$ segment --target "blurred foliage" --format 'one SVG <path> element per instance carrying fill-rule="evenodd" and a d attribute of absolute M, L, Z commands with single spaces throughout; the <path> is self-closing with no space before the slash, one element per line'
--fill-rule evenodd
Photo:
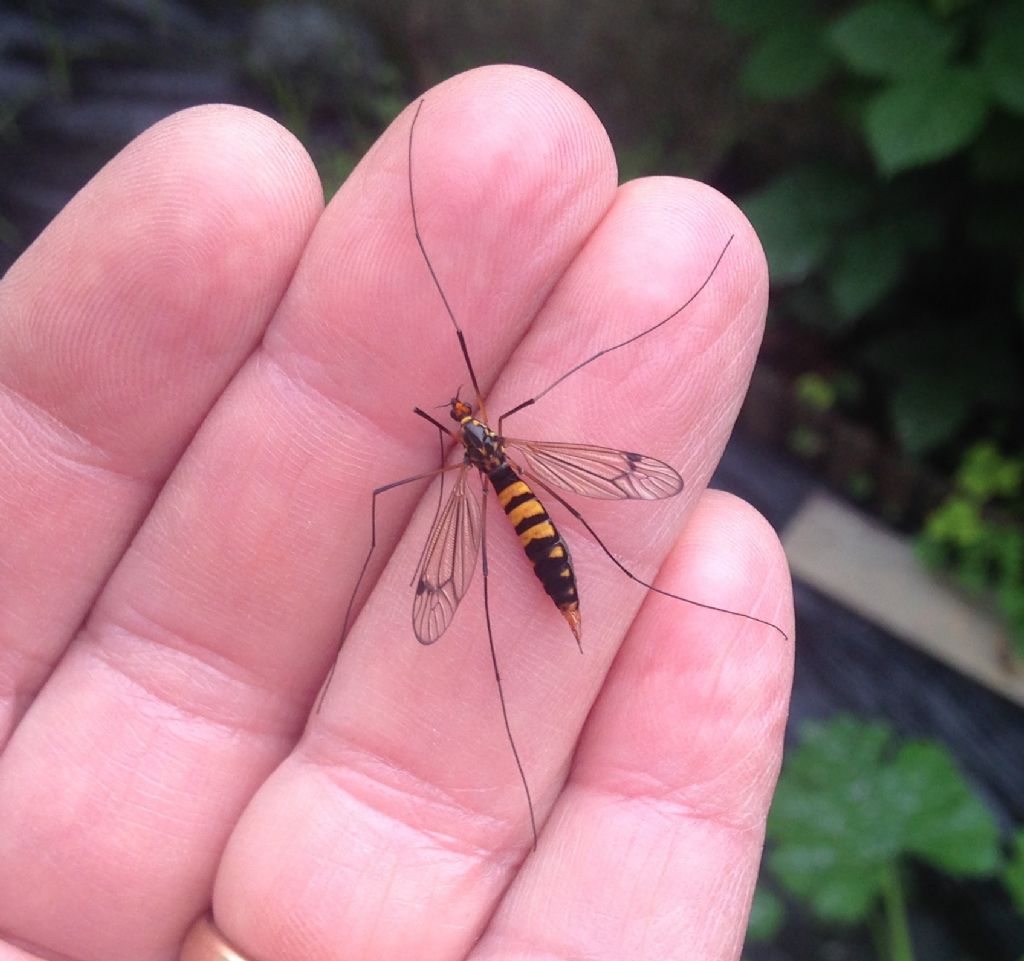
<path fill-rule="evenodd" d="M 791 430 L 787 439 L 787 446 L 792 453 L 805 460 L 812 461 L 821 456 L 825 450 L 825 441 L 821 433 L 806 425 L 802 424 L 796 426 Z"/>
<path fill-rule="evenodd" d="M 1003 872 L 1003 882 L 1013 901 L 1019 913 L 1024 914 L 1024 827 L 1017 830 L 1012 841 L 1011 852 Z"/>
<path fill-rule="evenodd" d="M 903 857 L 913 857 L 956 876 L 991 874 L 999 864 L 998 834 L 992 816 L 972 793 L 945 748 L 934 742 L 912 741 L 897 745 L 892 731 L 884 725 L 840 717 L 829 722 L 806 725 L 800 746 L 788 759 L 769 818 L 768 835 L 773 847 L 767 863 L 788 892 L 806 901 L 822 919 L 844 922 L 862 921 L 884 896 L 889 876 Z"/>
<path fill-rule="evenodd" d="M 809 722 L 802 728 L 800 745 L 786 756 L 768 822 L 767 870 L 783 891 L 825 923 L 847 925 L 875 923 L 879 954 L 886 961 L 908 961 L 914 957 L 907 914 L 905 880 L 909 860 L 926 864 L 954 878 L 990 877 L 1002 870 L 1010 890 L 1018 880 L 1016 865 L 1021 856 L 1021 840 L 1018 835 L 1016 852 L 1005 869 L 995 820 L 958 770 L 947 748 L 932 740 L 899 741 L 889 727 L 840 715 L 826 722 Z M 751 916 L 750 940 L 762 940 L 778 930 L 783 922 L 781 904 L 763 888 Z"/>
<path fill-rule="evenodd" d="M 378 31 L 346 4 L 312 0 L 265 2 L 246 0 L 217 4 L 203 0 L 106 0 L 85 6 L 69 0 L 13 0 L 0 16 L 0 149 L 0 225 L 0 247 L 16 255 L 88 176 L 135 135 L 169 114 L 197 103 L 226 102 L 244 104 L 272 115 L 301 139 L 317 164 L 329 196 L 376 137 L 408 100 L 409 78 L 382 45 Z"/>
<path fill-rule="evenodd" d="M 1024 5 L 1017 0 L 881 0 L 823 5 L 801 0 L 766 5 L 754 0 L 715 0 L 719 20 L 750 41 L 739 79 L 751 98 L 815 118 L 820 134 L 817 144 L 786 163 L 740 202 L 763 238 L 777 292 L 776 307 L 831 340 L 845 361 L 875 379 L 883 389 L 888 422 L 896 439 L 911 455 L 956 458 L 958 450 L 981 432 L 1016 450 L 1024 444 L 1024 234 L 1018 228 L 1024 212 L 1024 39 Z M 746 145 L 751 157 L 763 153 L 767 127 Z"/>
<path fill-rule="evenodd" d="M 788 449 L 798 457 L 807 461 L 814 461 L 826 453 L 828 443 L 821 418 L 815 415 L 822 415 L 834 408 L 838 396 L 834 386 L 829 379 L 816 372 L 809 372 L 799 376 L 793 383 L 793 392 L 799 406 L 810 417 L 804 417 L 789 430 L 786 441 Z"/>
<path fill-rule="evenodd" d="M 960 584 L 973 594 L 992 593 L 1009 627 L 1010 641 L 1018 657 L 1024 658 L 1024 457 L 1005 457 L 993 442 L 980 442 L 968 450 L 956 474 L 954 491 L 928 519 L 917 543 L 918 554 L 928 567 L 950 569 Z"/>
<path fill-rule="evenodd" d="M 808 328 L 829 347 L 830 361 L 869 385 L 869 402 L 848 403 L 827 391 L 833 373 L 805 368 L 794 384 L 800 401 L 811 409 L 853 408 L 854 415 L 880 422 L 904 451 L 951 474 L 960 465 L 954 491 L 926 523 L 917 549 L 929 566 L 948 568 L 968 590 L 994 594 L 1018 653 L 1024 653 L 1024 496 L 998 484 L 1019 467 L 1024 446 L 1024 231 L 1024 43 L 1024 4 L 1016 0 L 865 0 L 827 4 L 796 0 L 767 5 L 751 0 L 715 0 L 719 20 L 748 41 L 738 78 L 751 99 L 808 117 L 820 135 L 791 158 L 782 158 L 740 202 L 760 234 L 768 256 L 775 292 L 775 313 Z M 803 423 L 789 435 L 790 447 L 805 458 L 822 456 L 814 427 Z M 772 156 L 766 140 L 786 122 L 783 116 L 754 131 L 746 148 L 749 158 Z"/>
<path fill-rule="evenodd" d="M 837 393 L 835 385 L 828 379 L 817 373 L 807 373 L 797 378 L 794 387 L 798 400 L 802 403 L 815 410 L 822 411 L 830 410 L 836 403 Z"/>
<path fill-rule="evenodd" d="M 364 21 L 351 15 L 342 5 L 311 2 L 279 3 L 260 4 L 254 15 L 244 56 L 247 71 L 272 98 L 277 118 L 308 146 L 321 174 L 326 196 L 330 198 L 380 133 L 406 104 L 405 82 L 400 70 L 383 55 L 377 38 Z M 329 130 L 334 138 L 323 136 Z"/>
<path fill-rule="evenodd" d="M 748 943 L 770 942 L 778 933 L 784 921 L 785 910 L 780 898 L 760 884 L 755 891 L 748 922 L 746 937 Z"/>
<path fill-rule="evenodd" d="M 708 3 L 649 0 L 625 8 L 620 0 L 590 0 L 585 5 L 569 0 L 492 0 L 484 5 L 475 0 L 351 0 L 349 6 L 373 25 L 411 82 L 410 95 L 461 70 L 488 63 L 516 63 L 547 71 L 577 91 L 590 104 L 608 130 L 619 156 L 622 178 L 659 173 L 708 177 L 730 148 L 742 123 L 743 107 L 731 83 L 740 49 L 737 40 L 717 22 Z"/>

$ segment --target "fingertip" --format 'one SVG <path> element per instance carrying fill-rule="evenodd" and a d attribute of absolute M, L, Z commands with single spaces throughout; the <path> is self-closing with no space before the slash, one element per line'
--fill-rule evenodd
<path fill-rule="evenodd" d="M 118 468 L 130 473 L 160 471 L 177 448 L 154 418 L 174 418 L 194 400 L 200 414 L 260 338 L 291 277 L 322 204 L 322 191 L 309 157 L 288 131 L 254 111 L 226 105 L 183 110 L 150 128 L 114 157 L 69 203 L 11 269 L 4 281 L 3 307 L 13 319 L 0 336 L 0 377 L 13 389 L 80 434 L 117 452 L 137 448 L 140 437 L 151 438 L 142 455 L 150 464 L 122 463 Z M 158 403 L 159 394 L 176 389 L 174 405 Z M 140 404 L 145 405 L 146 430 L 138 430 Z"/>
<path fill-rule="evenodd" d="M 767 263 L 761 244 L 752 226 L 740 208 L 729 198 L 712 186 L 692 179 L 666 176 L 638 178 L 621 186 L 618 199 L 641 210 L 648 209 L 643 219 L 656 225 L 666 247 L 690 252 L 694 269 L 698 273 L 720 256 L 719 277 L 713 289 L 701 293 L 702 300 L 720 305 L 715 309 L 729 313 L 733 327 L 750 327 L 759 336 L 767 311 L 769 281 Z"/>
<path fill-rule="evenodd" d="M 470 222 L 475 246 L 515 237 L 521 250 L 516 260 L 500 265 L 505 274 L 521 271 L 532 260 L 545 260 L 561 246 L 580 244 L 580 232 L 590 230 L 614 199 L 617 177 L 615 157 L 608 135 L 594 111 L 574 90 L 544 72 L 511 64 L 476 68 L 434 86 L 408 108 L 389 131 L 404 141 L 413 110 L 421 110 L 415 133 L 414 180 L 417 206 L 424 236 L 435 238 L 431 253 L 450 286 L 466 271 L 466 258 L 459 253 L 458 242 Z M 436 238 L 448 238 L 447 248 L 441 250 Z M 502 286 L 502 278 L 495 278 L 493 286 Z"/>
<path fill-rule="evenodd" d="M 430 115 L 430 130 L 418 128 L 416 137 L 431 138 L 436 166 L 452 175 L 469 167 L 476 168 L 475 182 L 459 186 L 471 188 L 482 185 L 487 191 L 479 198 L 469 197 L 460 201 L 470 203 L 494 198 L 486 183 L 487 173 L 493 171 L 497 184 L 502 176 L 515 176 L 534 181 L 538 187 L 562 187 L 549 179 L 553 171 L 568 175 L 575 183 L 596 181 L 609 203 L 617 175 L 614 150 L 599 117 L 581 96 L 553 76 L 533 68 L 511 65 L 477 67 L 445 81 L 425 93 L 409 110 L 421 103 L 424 116 Z"/>
<path fill-rule="evenodd" d="M 687 527 L 664 564 L 654 586 L 677 596 L 649 595 L 631 627 L 588 722 L 573 777 L 579 781 L 604 783 L 623 795 L 647 790 L 650 783 L 673 785 L 672 792 L 686 809 L 745 828 L 759 829 L 768 808 L 780 762 L 792 673 L 793 645 L 779 633 L 792 637 L 792 606 L 788 572 L 777 536 L 762 516 L 739 498 L 720 492 L 707 492 L 699 501 Z"/>
<path fill-rule="evenodd" d="M 122 203 L 140 205 L 140 227 L 153 232 L 163 246 L 181 251 L 182 259 L 191 259 L 228 285 L 277 266 L 267 255 L 286 258 L 293 269 L 307 237 L 323 207 L 323 189 L 313 162 L 297 138 L 277 122 L 255 110 L 231 105 L 218 104 L 193 107 L 173 114 L 138 137 L 96 179 L 95 191 L 101 203 L 109 203 L 113 195 L 119 195 Z"/>
<path fill-rule="evenodd" d="M 698 500 L 678 541 L 662 568 L 661 578 L 692 592 L 699 589 L 699 597 L 724 610 L 735 612 L 736 628 L 742 627 L 747 615 L 758 618 L 775 628 L 778 635 L 790 640 L 793 634 L 792 584 L 784 551 L 778 535 L 762 514 L 744 500 L 724 491 L 706 490 Z"/>

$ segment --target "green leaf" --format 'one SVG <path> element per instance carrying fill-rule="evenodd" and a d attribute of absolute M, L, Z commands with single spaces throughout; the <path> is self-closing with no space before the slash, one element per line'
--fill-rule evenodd
<path fill-rule="evenodd" d="M 1011 843 L 1011 855 L 1005 866 L 1003 874 L 1003 882 L 1013 901 L 1018 912 L 1024 915 L 1024 827 L 1016 831 Z"/>
<path fill-rule="evenodd" d="M 879 763 L 893 735 L 890 727 L 880 722 L 862 722 L 848 715 L 840 715 L 828 722 L 808 722 L 802 730 L 802 748 L 787 758 L 787 770 L 801 780 L 814 785 L 824 787 L 834 782 L 835 776 L 848 774 L 851 769 L 871 769 Z"/>
<path fill-rule="evenodd" d="M 1024 6 L 1018 1 L 1003 4 L 992 12 L 986 23 L 979 58 L 982 72 L 995 99 L 1007 109 L 1019 114 L 1024 114 Z"/>
<path fill-rule="evenodd" d="M 894 383 L 890 396 L 890 414 L 897 432 L 908 450 L 921 454 L 949 440 L 966 418 L 983 405 L 993 407 L 1018 405 L 1020 377 L 1016 351 L 1010 331 L 995 318 L 983 315 L 966 319 L 956 326 L 941 326 L 937 322 L 900 329 L 878 337 L 860 352 L 863 360 Z"/>
<path fill-rule="evenodd" d="M 1007 527 L 1001 528 L 999 574 L 1004 589 L 1009 592 L 1017 592 L 1022 605 L 1024 605 L 1024 527 Z M 1020 612 L 1024 616 L 1024 606 Z M 1017 607 L 1016 602 L 1011 605 Z"/>
<path fill-rule="evenodd" d="M 948 751 L 936 742 L 914 741 L 903 746 L 891 765 L 883 773 L 883 793 L 887 798 L 895 815 L 904 819 L 905 830 L 904 847 L 906 851 L 954 876 L 988 875 L 994 872 L 1000 861 L 998 828 L 993 817 L 963 779 Z"/>
<path fill-rule="evenodd" d="M 894 83 L 871 100 L 866 109 L 864 119 L 866 137 L 879 168 L 889 174 L 943 160 L 969 144 L 978 134 L 985 120 L 989 106 L 987 91 L 978 74 L 965 68 L 944 68 L 930 73 Z"/>
<path fill-rule="evenodd" d="M 879 894 L 882 880 L 881 867 L 897 852 L 896 837 L 889 832 L 886 814 L 873 795 L 872 775 L 878 768 L 891 737 L 890 729 L 880 724 L 863 724 L 843 715 L 830 722 L 806 724 L 801 746 L 787 758 L 768 820 L 768 837 L 775 843 L 768 859 L 772 870 L 791 894 L 810 903 L 821 918 L 852 923 L 863 918 Z"/>
<path fill-rule="evenodd" d="M 960 495 L 950 497 L 931 514 L 925 524 L 924 534 L 935 544 L 947 544 L 961 550 L 973 548 L 981 542 L 983 535 L 983 523 L 977 503 Z"/>
<path fill-rule="evenodd" d="M 714 0 L 713 7 L 714 14 L 719 21 L 736 32 L 746 34 L 756 34 L 796 20 L 807 19 L 812 12 L 812 4 L 807 0 L 779 0 L 768 4 L 760 0 Z"/>
<path fill-rule="evenodd" d="M 957 390 L 951 389 L 949 384 L 927 370 L 906 371 L 889 398 L 889 408 L 894 428 L 904 449 L 911 454 L 918 457 L 951 440 L 967 421 L 972 409 L 972 398 Z"/>
<path fill-rule="evenodd" d="M 773 282 L 794 285 L 803 280 L 826 259 L 838 233 L 864 210 L 871 197 L 864 183 L 836 168 L 823 166 L 804 166 L 783 175 L 758 192 L 741 200 L 740 205 L 753 224 L 765 249 Z"/>
<path fill-rule="evenodd" d="M 838 315 L 845 321 L 856 320 L 877 305 L 896 285 L 902 276 L 906 257 L 906 240 L 902 233 L 884 224 L 855 231 L 845 235 L 839 244 L 836 257 L 828 269 L 826 278 L 831 301 Z"/>
<path fill-rule="evenodd" d="M 1008 623 L 1011 649 L 1017 658 L 1024 661 L 1024 585 L 1019 582 L 1012 585 L 1005 585 L 998 590 L 997 594 L 1000 610 Z"/>
<path fill-rule="evenodd" d="M 754 895 L 747 927 L 747 942 L 752 943 L 767 942 L 774 938 L 782 926 L 784 919 L 784 910 L 781 900 L 774 894 L 758 884 Z"/>
<path fill-rule="evenodd" d="M 915 553 L 918 559 L 926 569 L 934 571 L 947 567 L 950 561 L 949 553 L 941 543 L 930 536 L 926 529 L 918 537 L 914 545 Z"/>
<path fill-rule="evenodd" d="M 922 73 L 931 73 L 944 64 L 957 43 L 957 34 L 951 27 L 936 20 L 919 6 L 906 0 L 876 0 L 876 2 L 858 4 L 832 24 L 828 32 L 828 40 L 850 70 L 871 77 L 896 78 L 912 78 Z"/>
<path fill-rule="evenodd" d="M 817 89 L 831 70 L 831 56 L 821 41 L 821 28 L 817 23 L 807 20 L 798 20 L 774 28 L 759 40 L 744 65 L 741 75 L 742 84 L 747 93 L 767 101 L 783 101 L 805 96 Z"/>
<path fill-rule="evenodd" d="M 817 411 L 826 411 L 832 408 L 836 402 L 836 391 L 831 382 L 822 375 L 816 372 L 808 372 L 799 376 L 794 383 L 794 392 L 799 401 L 805 405 Z"/>
<path fill-rule="evenodd" d="M 956 485 L 976 500 L 987 501 L 995 497 L 1014 498 L 1024 490 L 1024 462 L 1019 458 L 1004 457 L 995 442 L 982 440 L 976 443 L 965 453 L 956 473 Z"/>
<path fill-rule="evenodd" d="M 822 920 L 853 922 L 863 920 L 881 895 L 886 876 L 909 854 L 955 875 L 990 872 L 999 860 L 994 820 L 971 793 L 945 748 L 934 742 L 913 741 L 898 747 L 890 728 L 841 715 L 829 722 L 805 725 L 801 745 L 787 757 L 768 822 L 768 836 L 772 844 L 768 864 L 789 893 L 807 902 Z"/>
<path fill-rule="evenodd" d="M 827 922 L 853 924 L 865 920 L 881 892 L 883 877 L 866 862 L 850 857 L 849 863 L 837 862 L 830 845 L 803 845 L 795 843 L 773 852 L 769 860 L 772 870 L 791 895 L 807 903 L 817 916 Z"/>

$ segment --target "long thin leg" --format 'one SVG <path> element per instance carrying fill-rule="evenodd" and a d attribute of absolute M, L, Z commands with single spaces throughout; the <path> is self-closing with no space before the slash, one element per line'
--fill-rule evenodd
<path fill-rule="evenodd" d="M 448 471 L 463 467 L 460 462 L 438 468 L 380 486 L 372 491 L 371 508 L 371 542 L 346 608 L 338 644 L 339 653 L 346 636 L 353 607 L 360 587 L 367 570 L 376 545 L 376 511 L 377 497 L 386 492 L 413 482 L 431 478 Z M 337 662 L 337 653 L 317 699 L 315 710 L 316 714 L 320 711 L 333 676 Z"/>
<path fill-rule="evenodd" d="M 708 274 L 700 285 L 684 303 L 658 322 L 621 342 L 601 350 L 571 368 L 556 379 L 537 395 L 519 404 L 502 414 L 498 421 L 497 433 L 503 437 L 503 423 L 506 418 L 534 404 L 552 390 L 573 374 L 606 354 L 626 346 L 651 333 L 670 321 L 683 311 L 701 294 L 713 277 L 735 236 L 730 235 Z"/>
<path fill-rule="evenodd" d="M 454 327 L 476 396 L 478 411 L 482 412 L 484 421 L 486 420 L 481 391 L 468 351 L 464 334 L 444 291 L 428 254 L 420 231 L 415 201 L 412 173 L 413 163 L 413 145 L 415 126 L 424 102 L 422 98 L 417 105 L 409 130 L 407 166 L 409 195 L 415 238 L 434 284 L 440 296 L 446 311 Z"/>
<path fill-rule="evenodd" d="M 553 498 L 581 523 L 612 562 L 630 579 L 656 593 L 701 608 L 746 619 L 771 628 L 778 633 L 788 642 L 789 636 L 773 623 L 750 614 L 736 611 L 681 596 L 654 586 L 633 573 L 615 556 L 580 512 L 548 485 L 534 475 L 527 473 L 523 475 L 540 487 Z"/>
<path fill-rule="evenodd" d="M 412 409 L 416 415 L 426 420 L 438 429 L 443 434 L 447 434 L 452 438 L 457 439 L 456 435 L 445 425 L 440 422 L 427 412 L 417 406 Z"/>
<path fill-rule="evenodd" d="M 533 839 L 533 849 L 537 847 L 538 835 L 533 802 L 525 772 L 512 734 L 497 657 L 490 614 L 489 595 L 489 578 L 486 533 L 487 501 L 488 484 L 484 478 L 481 511 L 482 520 L 481 555 L 485 617 L 490 652 L 505 729 L 517 769 L 521 779 L 527 802 Z"/>

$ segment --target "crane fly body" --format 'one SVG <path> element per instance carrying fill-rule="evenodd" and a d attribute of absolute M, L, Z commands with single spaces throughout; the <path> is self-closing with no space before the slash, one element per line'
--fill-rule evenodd
<path fill-rule="evenodd" d="M 434 522 L 414 580 L 416 590 L 413 608 L 413 630 L 421 643 L 433 643 L 445 630 L 470 582 L 482 539 L 482 506 L 466 487 L 470 468 L 475 468 L 491 488 L 516 533 L 540 583 L 566 621 L 582 651 L 580 604 L 570 550 L 534 488 L 539 486 L 557 498 L 554 488 L 603 499 L 656 499 L 677 495 L 683 488 L 683 480 L 670 465 L 641 454 L 590 445 L 531 441 L 502 437 L 457 396 L 449 402 L 449 416 L 460 426 L 455 436 L 465 450 L 462 466 L 446 505 Z M 443 431 L 451 432 L 417 409 Z"/>
<path fill-rule="evenodd" d="M 582 652 L 582 625 L 579 593 L 570 550 L 540 497 L 551 498 L 579 522 L 614 565 L 630 579 L 656 593 L 681 602 L 766 625 L 788 639 L 779 626 L 755 616 L 674 594 L 651 585 L 623 565 L 583 516 L 559 492 L 612 500 L 655 500 L 677 496 L 684 488 L 683 478 L 668 463 L 634 452 L 585 444 L 526 440 L 503 435 L 504 420 L 532 405 L 573 374 L 608 353 L 628 345 L 668 323 L 691 304 L 713 278 L 733 239 L 730 235 L 702 283 L 683 304 L 656 323 L 576 364 L 537 394 L 500 415 L 496 428 L 491 428 L 463 332 L 430 259 L 419 227 L 413 184 L 413 147 L 415 127 L 425 101 L 419 100 L 410 125 L 408 140 L 408 187 L 413 233 L 423 260 L 454 330 L 475 395 L 475 407 L 455 395 L 446 406 L 458 429 L 453 430 L 417 406 L 413 411 L 462 446 L 463 460 L 380 486 L 372 492 L 370 546 L 344 615 L 343 639 L 356 597 L 376 545 L 376 504 L 379 495 L 398 487 L 437 476 L 457 472 L 446 500 L 442 493 L 413 577 L 412 626 L 418 642 L 429 646 L 445 633 L 470 585 L 478 559 L 482 556 L 484 611 L 489 647 L 506 734 L 526 797 L 534 843 L 538 840 L 535 812 L 527 778 L 513 736 L 499 670 L 490 615 L 486 535 L 487 492 L 492 491 L 516 533 L 539 582 L 566 622 Z M 469 482 L 477 475 L 481 481 L 479 490 Z M 329 674 L 321 695 L 321 702 L 331 678 Z"/>
<path fill-rule="evenodd" d="M 450 403 L 450 416 L 459 426 L 457 437 L 464 449 L 464 464 L 449 504 L 456 502 L 461 510 L 467 501 L 463 491 L 469 467 L 474 467 L 487 480 L 514 529 L 544 589 L 567 621 L 577 642 L 581 646 L 581 624 L 575 574 L 568 547 L 540 500 L 508 456 L 504 440 L 483 421 L 474 416 L 471 407 L 456 396 Z M 477 531 L 480 515 L 469 509 L 461 514 L 462 528 L 438 520 L 431 534 L 416 582 L 413 618 L 414 630 L 421 643 L 432 643 L 447 626 L 469 582 L 476 556 Z M 467 576 L 445 579 L 436 575 L 444 566 L 436 562 L 458 546 L 447 542 L 449 537 L 460 537 L 470 544 Z M 475 496 L 468 499 L 476 505 Z"/>

